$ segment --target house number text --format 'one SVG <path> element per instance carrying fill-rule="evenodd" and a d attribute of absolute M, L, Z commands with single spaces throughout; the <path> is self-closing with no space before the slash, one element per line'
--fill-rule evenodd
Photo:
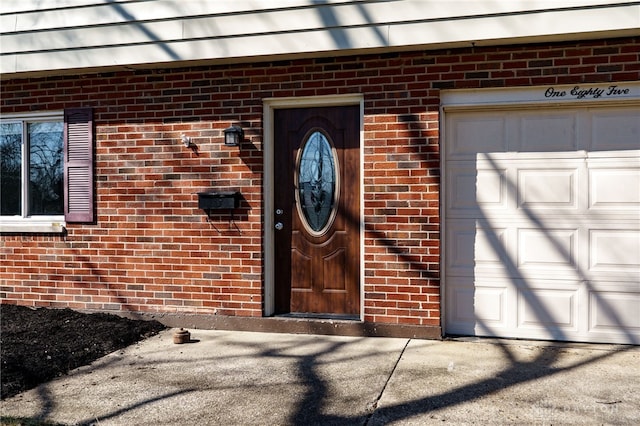
<path fill-rule="evenodd" d="M 622 88 L 616 85 L 610 85 L 606 87 L 596 87 L 598 86 L 586 87 L 576 86 L 571 89 L 557 89 L 553 87 L 547 88 L 544 94 L 545 98 L 565 98 L 569 97 L 577 99 L 592 98 L 596 99 L 596 98 L 616 96 L 627 95 L 631 90 L 627 88 Z"/>

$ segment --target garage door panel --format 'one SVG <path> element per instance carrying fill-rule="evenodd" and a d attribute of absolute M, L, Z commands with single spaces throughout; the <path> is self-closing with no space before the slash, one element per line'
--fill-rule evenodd
<path fill-rule="evenodd" d="M 542 209 L 557 208 L 576 210 L 578 209 L 578 172 L 577 168 L 553 169 L 544 168 L 540 167 L 535 169 L 520 169 L 517 171 L 518 175 L 518 207 L 525 209 Z"/>
<path fill-rule="evenodd" d="M 452 311 L 453 317 L 452 321 L 459 324 L 465 323 L 470 324 L 475 324 L 476 320 L 474 305 L 475 295 L 475 287 L 457 287 L 452 295 L 452 304 L 453 308 Z"/>
<path fill-rule="evenodd" d="M 488 335 L 488 330 L 501 329 L 507 326 L 507 299 L 511 291 L 506 287 L 501 287 L 489 282 L 474 283 L 467 278 L 451 278 L 452 282 L 446 295 L 449 308 L 446 315 L 447 328 L 450 333 L 471 335 L 475 334 Z"/>
<path fill-rule="evenodd" d="M 447 169 L 447 179 L 454 184 L 449 187 L 448 200 L 448 209 L 454 214 L 462 215 L 469 214 L 476 216 L 478 209 L 507 209 L 507 172 L 506 168 L 490 169 L 473 162 L 452 162 Z"/>
<path fill-rule="evenodd" d="M 455 229 L 448 235 L 447 250 L 447 270 L 449 274 L 460 276 L 473 276 L 475 263 L 475 247 L 476 233 L 474 221 L 470 220 L 468 221 L 456 221 Z"/>
<path fill-rule="evenodd" d="M 567 272 L 575 272 L 577 267 L 576 262 L 578 235 L 578 229 L 541 229 L 518 229 L 518 267 L 531 270 L 538 270 L 541 272 L 548 272 L 552 269 L 556 274 L 560 270 L 564 270 Z"/>
<path fill-rule="evenodd" d="M 494 326 L 499 325 L 504 325 L 506 316 L 505 306 L 506 289 L 497 287 L 486 287 L 478 286 L 476 287 L 466 287 L 458 288 L 454 294 L 456 310 L 454 312 L 454 321 L 462 323 L 466 322 L 470 323 L 481 322 Z"/>
<path fill-rule="evenodd" d="M 508 252 L 508 237 L 509 231 L 505 228 L 490 228 L 486 227 L 483 229 L 479 229 L 476 234 L 475 245 L 474 244 L 476 254 L 475 258 L 476 266 L 490 266 L 495 268 L 504 262 L 504 257 Z"/>
<path fill-rule="evenodd" d="M 449 195 L 449 206 L 452 211 L 459 211 L 472 210 L 477 208 L 477 203 L 475 190 L 476 174 L 475 169 L 468 169 L 463 167 L 455 168 L 452 167 L 449 172 L 450 174 L 450 180 L 453 184 L 451 187 L 451 192 Z"/>
<path fill-rule="evenodd" d="M 477 286 L 475 292 L 475 313 L 476 321 L 491 327 L 506 327 L 506 303 L 507 289 L 498 287 L 487 287 Z"/>
<path fill-rule="evenodd" d="M 523 113 L 521 117 L 520 127 L 521 131 L 520 143 L 517 147 L 517 152 L 541 152 L 545 153 L 563 151 L 576 151 L 578 148 L 578 142 L 576 128 L 577 113 L 559 113 L 556 111 L 546 113 L 535 112 L 529 113 Z M 512 141 L 509 145 L 516 145 Z"/>
<path fill-rule="evenodd" d="M 608 160 L 589 160 L 589 184 L 589 208 L 595 211 L 606 210 L 608 214 L 624 214 L 632 212 L 636 215 L 640 207 L 640 151 L 638 151 L 638 159 L 618 158 L 614 161 Z"/>
<path fill-rule="evenodd" d="M 589 151 L 609 151 L 638 150 L 640 143 L 640 108 L 613 108 L 592 110 L 592 141 Z"/>
<path fill-rule="evenodd" d="M 628 343 L 640 344 L 640 293 L 636 292 L 599 292 L 593 291 L 589 293 L 589 333 L 604 333 L 610 337 L 613 341 Z"/>
<path fill-rule="evenodd" d="M 509 276 L 509 272 L 500 268 L 505 264 L 504 257 L 508 251 L 510 232 L 505 228 L 489 228 L 487 224 L 481 225 L 480 221 L 469 219 L 458 219 L 450 223 L 453 229 L 448 235 L 446 272 L 451 275 L 472 277 L 478 274 L 491 274 L 497 276 Z"/>
<path fill-rule="evenodd" d="M 498 209 L 505 209 L 507 206 L 507 181 L 508 183 L 507 171 L 504 167 L 497 169 L 478 169 L 477 174 L 476 185 L 477 203 L 481 208 Z"/>
<path fill-rule="evenodd" d="M 561 333 L 565 331 L 577 331 L 578 318 L 577 299 L 577 290 L 535 289 L 520 289 L 518 293 L 518 326 L 524 328 L 534 328 L 546 330 L 558 329 Z M 555 336 L 559 339 L 563 336 Z"/>
<path fill-rule="evenodd" d="M 453 144 L 447 144 L 447 154 L 449 158 L 454 159 L 475 158 L 477 153 L 482 152 L 503 152 L 507 149 L 505 133 L 505 120 L 502 114 L 491 114 L 463 113 L 451 118 L 448 127 L 452 135 Z M 486 141 L 480 144 L 478 140 Z"/>
<path fill-rule="evenodd" d="M 590 261 L 589 266 L 590 271 L 595 272 L 609 272 L 614 273 L 624 271 L 628 271 L 640 282 L 640 230 L 634 230 L 626 229 L 622 230 L 608 229 L 590 229 L 589 245 L 590 249 L 589 254 Z"/>
<path fill-rule="evenodd" d="M 474 305 L 474 299 L 475 289 L 472 282 L 458 282 L 458 280 L 451 278 L 452 285 L 447 290 L 445 298 L 446 298 L 448 307 L 446 314 L 446 321 L 448 332 L 454 334 L 471 335 L 475 334 L 475 327 L 476 323 Z"/>

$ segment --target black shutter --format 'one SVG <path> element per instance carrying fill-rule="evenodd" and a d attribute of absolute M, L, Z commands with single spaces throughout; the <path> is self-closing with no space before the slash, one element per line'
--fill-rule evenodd
<path fill-rule="evenodd" d="M 73 108 L 64 111 L 64 150 L 65 168 L 64 172 L 65 190 L 64 214 L 66 222 L 92 222 L 94 218 L 93 147 L 93 115 L 92 108 Z"/>

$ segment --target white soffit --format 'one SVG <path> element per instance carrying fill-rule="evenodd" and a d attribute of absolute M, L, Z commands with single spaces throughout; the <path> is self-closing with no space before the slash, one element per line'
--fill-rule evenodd
<path fill-rule="evenodd" d="M 56 71 L 179 63 L 191 61 L 209 62 L 253 61 L 287 57 L 349 54 L 355 51 L 383 51 L 555 41 L 640 35 L 640 2 L 623 0 L 614 3 L 602 0 L 526 1 L 451 0 L 318 1 L 306 0 L 251 1 L 163 0 L 146 1 L 136 0 L 106 1 L 3 0 L 0 6 L 0 71 L 5 79 L 14 74 L 52 73 Z"/>

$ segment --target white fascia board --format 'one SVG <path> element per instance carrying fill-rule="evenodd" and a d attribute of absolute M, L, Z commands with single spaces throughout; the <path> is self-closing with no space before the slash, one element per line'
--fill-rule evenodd
<path fill-rule="evenodd" d="M 196 41 L 205 39 L 214 41 L 222 39 L 241 38 L 274 34 L 322 31 L 326 29 L 326 25 L 318 14 L 311 14 L 306 10 L 290 10 L 249 15 L 237 15 L 156 21 L 119 23 L 98 28 L 88 27 L 63 28 L 56 31 L 17 32 L 2 35 L 2 52 L 36 52 L 50 50 L 69 50 L 77 48 L 124 46 L 134 44 L 146 44 Z M 360 15 L 348 14 L 341 24 L 343 27 L 368 25 Z M 286 28 L 279 22 L 286 21 Z"/>
<path fill-rule="evenodd" d="M 504 44 L 504 41 L 528 39 L 534 43 L 536 38 L 560 41 L 580 35 L 586 38 L 592 38 L 591 34 L 602 33 L 640 35 L 640 5 L 607 9 L 606 11 L 599 9 L 571 10 L 555 11 L 551 13 L 543 11 L 534 13 L 471 18 L 458 21 L 461 25 L 455 25 L 455 21 L 442 21 L 423 23 L 412 23 L 390 26 L 389 39 L 392 46 L 436 44 L 441 43 L 463 43 L 470 46 Z"/>
<path fill-rule="evenodd" d="M 144 24 L 158 20 L 194 19 L 200 17 L 218 18 L 228 16 L 242 16 L 246 23 L 251 17 L 279 11 L 288 11 L 316 9 L 320 7 L 334 7 L 344 4 L 348 6 L 351 0 L 331 0 L 321 3 L 317 3 L 307 0 L 233 0 L 168 0 L 124 1 L 112 2 L 111 0 L 100 3 L 92 0 L 86 0 L 88 4 L 83 4 L 75 0 L 69 0 L 68 4 L 56 2 L 59 0 L 50 0 L 42 3 L 38 2 L 32 8 L 14 12 L 7 12 L 1 17 L 12 17 L 11 26 L 3 27 L 3 31 L 23 31 L 46 30 L 56 28 L 62 29 L 67 28 L 135 22 Z M 33 2 L 28 0 L 19 0 L 21 4 L 27 5 Z M 288 26 L 289 21 L 280 23 Z"/>
<path fill-rule="evenodd" d="M 308 35 L 313 42 L 319 41 L 311 32 L 330 32 L 334 41 L 341 39 L 340 33 L 366 27 L 377 40 L 377 47 L 394 47 L 466 42 L 533 37 L 557 36 L 559 28 L 575 34 L 597 31 L 614 31 L 623 28 L 640 28 L 640 8 L 636 17 L 625 8 L 607 9 L 607 20 L 593 21 L 599 12 L 594 9 L 578 18 L 574 10 L 520 14 L 498 14 L 493 16 L 471 15 L 445 18 L 435 11 L 435 17 L 415 22 L 399 20 L 406 14 L 390 11 L 386 21 L 374 13 L 382 9 L 373 9 L 371 13 L 362 14 L 352 5 L 340 6 L 339 26 L 329 29 L 318 14 L 309 14 L 308 10 L 279 11 L 256 15 L 235 15 L 216 18 L 202 18 L 162 21 L 145 23 L 133 22 L 97 28 L 88 27 L 63 29 L 47 32 L 17 32 L 2 35 L 2 52 L 24 54 L 28 52 L 42 52 L 111 47 L 195 42 L 201 40 L 223 43 L 227 40 L 285 34 L 295 37 Z M 341 44 L 318 44 L 315 50 L 355 49 L 368 48 L 370 43 L 356 40 L 343 40 Z M 293 53 L 301 53 L 293 46 L 288 49 Z M 282 28 L 280 21 L 287 21 L 286 29 Z M 367 32 L 357 31 L 360 37 Z M 246 52 L 245 56 L 250 56 L 251 52 Z"/>
<path fill-rule="evenodd" d="M 99 4 L 108 2 L 104 0 L 3 0 L 0 4 L 0 13 L 19 13 L 37 11 L 44 11 L 57 8 L 80 7 Z M 107 0 L 111 3 L 124 3 L 131 0 Z"/>
<path fill-rule="evenodd" d="M 3 26 L 3 31 L 16 31 L 39 30 L 135 21 L 135 22 L 204 16 L 221 16 L 239 14 L 247 17 L 277 11 L 315 10 L 327 6 L 343 19 L 350 14 L 349 9 L 357 9 L 367 16 L 371 23 L 378 23 L 419 18 L 434 19 L 478 14 L 513 13 L 540 10 L 551 10 L 559 7 L 568 8 L 590 7 L 614 4 L 632 4 L 637 0 L 564 0 L 560 3 L 556 0 L 518 0 L 498 1 L 476 0 L 405 0 L 383 1 L 341 0 L 326 0 L 321 3 L 310 0 L 235 0 L 231 1 L 209 0 L 155 0 L 151 1 L 127 0 L 3 0 L 0 4 L 0 16 L 11 17 L 14 24 L 8 27 Z M 284 26 L 290 22 L 281 22 Z"/>
<path fill-rule="evenodd" d="M 3 39 L 9 43 L 0 47 L 5 54 L 0 59 L 0 69 L 3 79 L 22 73 L 54 74 L 66 70 L 97 69 L 117 67 L 145 67 L 175 65 L 191 62 L 210 63 L 259 61 L 273 58 L 322 56 L 381 51 L 543 42 L 640 35 L 640 2 L 622 2 L 606 5 L 600 0 L 568 0 L 559 6 L 557 1 L 519 1 L 511 2 L 415 0 L 404 0 L 396 10 L 387 9 L 397 2 L 370 2 L 358 4 L 337 4 L 332 6 L 335 13 L 342 8 L 350 13 L 335 14 L 336 26 L 324 28 L 322 18 L 311 8 L 302 11 L 296 8 L 264 14 L 241 15 L 248 20 L 239 33 L 238 16 L 234 14 L 221 18 L 203 18 L 153 22 L 154 27 L 145 28 L 142 24 L 119 28 L 126 31 L 116 37 L 104 37 L 117 27 L 105 27 L 61 30 L 59 47 L 11 52 L 10 47 L 42 44 L 42 39 L 30 39 L 30 33 L 17 34 L 14 40 L 8 33 Z M 54 31 L 47 41 L 56 47 Z M 72 40 L 70 47 L 65 47 L 64 40 Z M 282 21 L 290 22 L 284 28 Z M 384 12 L 388 11 L 385 24 Z"/>
<path fill-rule="evenodd" d="M 375 32 L 368 28 L 357 28 L 341 30 L 305 33 L 300 35 L 284 34 L 254 36 L 250 37 L 213 40 L 200 40 L 185 42 L 176 42 L 157 44 L 109 47 L 86 50 L 67 50 L 56 52 L 55 57 L 50 53 L 37 52 L 18 55 L 15 72 L 26 72 L 47 69 L 63 69 L 73 65 L 73 69 L 118 66 L 138 66 L 147 64 L 212 60 L 237 60 L 241 58 L 256 58 L 303 53 L 335 52 L 348 48 L 350 41 L 357 40 L 360 50 L 385 46 Z M 2 62 L 2 74 L 12 72 L 3 68 L 7 65 L 5 56 Z"/>

